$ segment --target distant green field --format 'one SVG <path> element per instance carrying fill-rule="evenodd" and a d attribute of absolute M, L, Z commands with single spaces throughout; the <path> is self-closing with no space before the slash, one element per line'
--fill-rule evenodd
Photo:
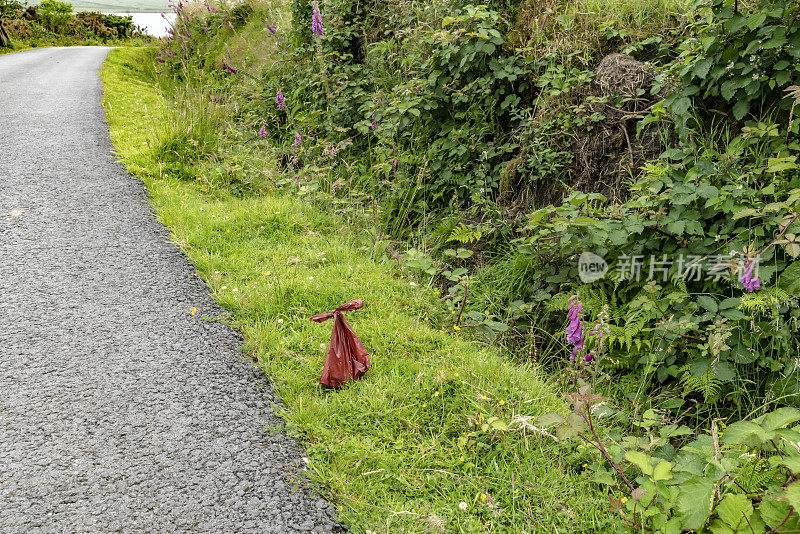
<path fill-rule="evenodd" d="M 71 2 L 75 11 L 125 12 L 130 13 L 161 12 L 167 9 L 168 4 L 168 0 L 100 0 L 96 1 L 86 0 L 75 0 Z M 34 3 L 38 4 L 38 1 L 29 3 Z"/>

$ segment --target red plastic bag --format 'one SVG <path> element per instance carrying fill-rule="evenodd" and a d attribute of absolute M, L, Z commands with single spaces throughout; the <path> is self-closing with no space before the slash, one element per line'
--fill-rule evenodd
<path fill-rule="evenodd" d="M 331 388 L 339 388 L 346 382 L 360 377 L 367 372 L 370 362 L 367 351 L 352 329 L 345 320 L 342 312 L 360 309 L 363 305 L 363 299 L 359 299 L 342 304 L 332 312 L 324 313 L 313 316 L 311 320 L 320 323 L 334 317 L 334 324 L 320 383 Z"/>

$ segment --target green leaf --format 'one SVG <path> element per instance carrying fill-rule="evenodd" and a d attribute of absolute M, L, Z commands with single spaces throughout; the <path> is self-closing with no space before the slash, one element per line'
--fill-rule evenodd
<path fill-rule="evenodd" d="M 774 438 L 774 432 L 766 430 L 759 425 L 751 421 L 739 421 L 730 425 L 725 431 L 722 440 L 724 445 L 744 444 L 750 446 L 757 446 L 764 442 Z"/>
<path fill-rule="evenodd" d="M 678 513 L 682 519 L 684 529 L 691 529 L 698 530 L 704 525 L 710 514 L 712 505 L 712 497 L 715 489 L 715 485 L 713 481 L 704 477 L 694 477 L 680 486 L 680 493 L 676 501 L 676 507 Z"/>
<path fill-rule="evenodd" d="M 732 111 L 734 116 L 736 120 L 740 120 L 744 118 L 744 116 L 748 113 L 750 106 L 750 101 L 745 99 L 740 99 L 734 106 Z"/>
<path fill-rule="evenodd" d="M 800 261 L 795 261 L 783 270 L 778 280 L 778 286 L 789 294 L 796 294 L 800 293 Z"/>
<path fill-rule="evenodd" d="M 716 303 L 715 299 L 707 295 L 701 295 L 697 297 L 697 303 L 703 308 L 708 311 L 712 313 L 716 313 L 718 309 L 717 303 Z"/>
<path fill-rule="evenodd" d="M 762 12 L 758 12 L 748 17 L 747 22 L 748 27 L 752 30 L 756 30 L 758 28 L 763 24 L 766 19 L 766 13 Z"/>
<path fill-rule="evenodd" d="M 748 497 L 742 494 L 728 494 L 719 503 L 716 510 L 720 518 L 730 526 L 738 530 L 738 527 L 747 522 L 746 519 L 750 517 L 753 513 L 753 508 L 752 503 Z"/>
<path fill-rule="evenodd" d="M 555 412 L 549 412 L 551 413 L 544 414 L 536 418 L 536 425 L 542 427 L 549 427 L 554 425 L 561 424 L 565 422 L 565 418 L 561 415 Z"/>
<path fill-rule="evenodd" d="M 762 500 L 759 506 L 759 511 L 764 522 L 770 527 L 775 527 L 783 522 L 792 509 L 789 504 L 775 499 L 769 496 L 765 496 Z"/>
<path fill-rule="evenodd" d="M 764 415 L 756 420 L 764 428 L 768 430 L 773 430 L 786 427 L 790 424 L 800 420 L 800 410 L 790 407 L 782 407 Z"/>
<path fill-rule="evenodd" d="M 663 460 L 654 467 L 653 473 L 653 478 L 655 481 L 664 480 L 668 480 L 673 478 L 672 469 L 672 464 L 667 461 Z"/>
<path fill-rule="evenodd" d="M 746 217 L 752 216 L 756 216 L 760 214 L 759 210 L 749 208 L 739 210 L 733 215 L 733 219 L 735 220 Z"/>
<path fill-rule="evenodd" d="M 653 468 L 651 464 L 649 456 L 639 451 L 630 450 L 625 453 L 625 459 L 638 467 L 645 475 L 649 476 L 653 475 Z"/>
<path fill-rule="evenodd" d="M 701 197 L 708 199 L 714 198 L 719 196 L 719 192 L 718 188 L 712 185 L 708 184 L 702 184 L 697 187 L 697 194 Z"/>
<path fill-rule="evenodd" d="M 800 511 L 800 482 L 795 482 L 784 489 L 783 494 L 786 499 L 796 512 Z"/>
<path fill-rule="evenodd" d="M 779 461 L 780 465 L 783 465 L 796 474 L 800 473 L 800 456 L 787 456 L 782 458 L 778 456 Z"/>
<path fill-rule="evenodd" d="M 795 162 L 796 158 L 792 157 L 787 158 L 769 158 L 767 167 L 765 172 L 773 173 L 777 173 L 788 170 L 793 170 L 798 168 L 798 166 Z"/>

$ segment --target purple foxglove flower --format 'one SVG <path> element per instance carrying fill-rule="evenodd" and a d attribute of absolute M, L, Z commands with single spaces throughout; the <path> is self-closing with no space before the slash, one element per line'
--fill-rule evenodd
<path fill-rule="evenodd" d="M 232 62 L 232 59 L 230 54 L 229 51 L 228 47 L 226 45 L 226 55 L 229 62 Z"/>
<path fill-rule="evenodd" d="M 393 166 L 395 169 L 397 168 L 399 164 L 399 160 L 397 159 L 396 158 L 393 162 Z"/>
<path fill-rule="evenodd" d="M 278 107 L 279 110 L 283 110 L 284 106 L 284 98 L 280 90 L 279 89 L 276 93 L 276 97 L 275 97 Z"/>
<path fill-rule="evenodd" d="M 315 37 L 324 36 L 324 28 L 320 12 L 318 6 L 315 4 L 313 8 L 312 17 L 312 33 Z"/>
<path fill-rule="evenodd" d="M 239 72 L 234 68 L 228 63 L 224 61 L 223 60 L 223 65 L 226 70 L 233 74 L 237 74 Z"/>
<path fill-rule="evenodd" d="M 569 323 L 567 327 L 567 336 L 566 341 L 573 346 L 573 351 L 569 361 L 574 361 L 578 352 L 584 348 L 584 340 L 581 320 L 582 306 L 576 295 L 569 298 L 569 306 L 568 317 Z"/>
<path fill-rule="evenodd" d="M 266 24 L 266 28 L 272 35 L 276 35 L 277 33 L 277 23 L 276 25 L 272 25 L 267 21 L 264 23 Z"/>
<path fill-rule="evenodd" d="M 266 124 L 262 124 L 258 134 L 261 138 L 265 138 L 269 135 L 266 130 L 265 125 Z"/>
<path fill-rule="evenodd" d="M 235 29 L 234 28 L 231 22 L 229 20 L 228 25 L 231 30 Z"/>
<path fill-rule="evenodd" d="M 759 276 L 754 278 L 752 272 L 756 261 L 753 261 L 748 264 L 739 280 L 747 291 L 751 293 L 760 289 L 761 283 Z"/>
<path fill-rule="evenodd" d="M 296 133 L 295 141 L 294 142 L 291 146 L 293 148 L 299 147 L 302 141 L 301 135 L 298 133 Z"/>
<path fill-rule="evenodd" d="M 587 363 L 591 363 L 593 360 L 593 354 L 590 352 L 588 352 L 584 357 L 584 362 Z"/>

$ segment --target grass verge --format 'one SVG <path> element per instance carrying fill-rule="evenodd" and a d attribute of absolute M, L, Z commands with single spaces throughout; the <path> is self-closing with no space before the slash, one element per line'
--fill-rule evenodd
<path fill-rule="evenodd" d="M 435 292 L 418 287 L 394 265 L 375 262 L 368 238 L 333 215 L 291 195 L 278 193 L 240 197 L 205 193 L 199 182 L 171 176 L 157 158 L 163 124 L 172 120 L 176 109 L 157 92 L 144 73 L 146 49 L 125 48 L 112 51 L 101 73 L 105 86 L 105 105 L 113 143 L 122 162 L 146 184 L 159 217 L 208 284 L 215 298 L 230 311 L 233 325 L 244 333 L 248 350 L 271 379 L 286 408 L 281 414 L 289 432 L 298 435 L 308 451 L 310 477 L 323 485 L 344 521 L 356 532 L 593 532 L 613 530 L 603 497 L 583 476 L 581 454 L 533 432 L 523 419 L 562 407 L 561 397 L 533 366 L 512 363 L 486 346 L 432 327 L 424 317 L 438 306 Z M 363 379 L 334 392 L 317 385 L 331 325 L 311 323 L 309 317 L 355 298 L 364 298 L 366 306 L 347 318 L 370 352 L 373 367 Z M 263 165 L 271 165 L 266 151 Z"/>

